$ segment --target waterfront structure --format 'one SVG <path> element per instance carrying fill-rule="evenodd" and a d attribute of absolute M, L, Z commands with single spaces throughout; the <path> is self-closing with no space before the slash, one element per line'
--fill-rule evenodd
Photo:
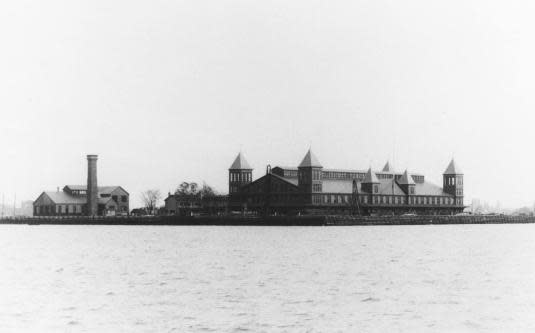
<path fill-rule="evenodd" d="M 411 173 L 407 170 L 403 172 L 396 172 L 388 161 L 381 170 L 349 170 L 324 168 L 310 149 L 297 167 L 267 166 L 265 175 L 252 181 L 252 169 L 240 152 L 229 169 L 229 209 L 234 210 L 248 210 L 266 213 L 284 213 L 297 214 L 301 213 L 340 214 L 349 213 L 367 215 L 417 214 L 448 215 L 462 212 L 465 207 L 463 200 L 463 173 L 454 160 L 450 162 L 443 175 L 443 187 L 428 182 L 423 174 Z"/>
<path fill-rule="evenodd" d="M 42 192 L 33 204 L 33 210 L 34 216 L 77 216 L 81 215 L 96 216 L 105 216 L 128 215 L 129 211 L 129 193 L 120 186 L 105 186 L 99 187 L 97 183 L 97 166 L 96 168 L 97 155 L 88 155 L 88 181 L 87 185 L 65 185 L 61 192 L 59 188 L 55 191 L 48 191 Z"/>

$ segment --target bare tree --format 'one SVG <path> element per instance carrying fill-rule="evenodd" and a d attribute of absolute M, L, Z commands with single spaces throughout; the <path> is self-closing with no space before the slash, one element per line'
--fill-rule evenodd
<path fill-rule="evenodd" d="M 145 208 L 149 214 L 154 214 L 159 200 L 161 199 L 161 195 L 160 191 L 156 189 L 151 189 L 153 190 L 147 190 L 141 193 L 141 197 Z"/>

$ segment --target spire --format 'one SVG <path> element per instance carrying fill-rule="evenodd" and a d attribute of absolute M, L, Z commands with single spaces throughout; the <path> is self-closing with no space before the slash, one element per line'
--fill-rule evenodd
<path fill-rule="evenodd" d="M 299 167 L 322 167 L 321 163 L 319 161 L 316 157 L 312 152 L 310 148 L 300 164 Z"/>
<path fill-rule="evenodd" d="M 451 175 L 460 174 L 462 175 L 463 173 L 461 169 L 459 167 L 455 162 L 453 158 L 444 172 L 443 174 L 446 175 Z"/>
<path fill-rule="evenodd" d="M 382 170 L 384 172 L 394 172 L 393 168 L 390 164 L 388 160 Z"/>
<path fill-rule="evenodd" d="M 374 172 L 372 172 L 371 168 L 369 168 L 362 183 L 379 183 L 379 181 L 377 177 Z"/>
<path fill-rule="evenodd" d="M 413 179 L 410 175 L 406 169 L 402 176 L 398 179 L 397 183 L 401 185 L 415 185 L 415 183 Z"/>
<path fill-rule="evenodd" d="M 241 152 L 240 152 L 230 167 L 229 170 L 251 170 L 253 169 L 245 159 L 242 154 Z"/>

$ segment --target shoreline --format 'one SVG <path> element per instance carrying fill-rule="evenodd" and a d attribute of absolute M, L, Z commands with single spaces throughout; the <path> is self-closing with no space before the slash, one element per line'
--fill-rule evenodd
<path fill-rule="evenodd" d="M 172 216 L 112 217 L 84 217 L 80 216 L 60 217 L 24 217 L 0 219 L 0 224 L 54 225 L 161 225 L 176 226 L 199 225 L 244 226 L 359 226 L 382 225 L 435 225 L 458 224 L 520 224 L 535 223 L 535 216 L 512 216 L 490 215 L 457 216 L 445 215 L 392 216 L 362 216 L 340 215 L 309 215 L 307 216 L 268 216 L 264 217 L 254 216 L 200 216 L 194 217 Z"/>

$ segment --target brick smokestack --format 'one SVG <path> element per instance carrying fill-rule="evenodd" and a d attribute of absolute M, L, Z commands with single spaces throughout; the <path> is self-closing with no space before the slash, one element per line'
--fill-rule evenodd
<path fill-rule="evenodd" d="M 87 191 L 87 215 L 89 216 L 98 215 L 98 195 L 97 172 L 97 163 L 98 155 L 87 155 L 88 165 Z"/>

